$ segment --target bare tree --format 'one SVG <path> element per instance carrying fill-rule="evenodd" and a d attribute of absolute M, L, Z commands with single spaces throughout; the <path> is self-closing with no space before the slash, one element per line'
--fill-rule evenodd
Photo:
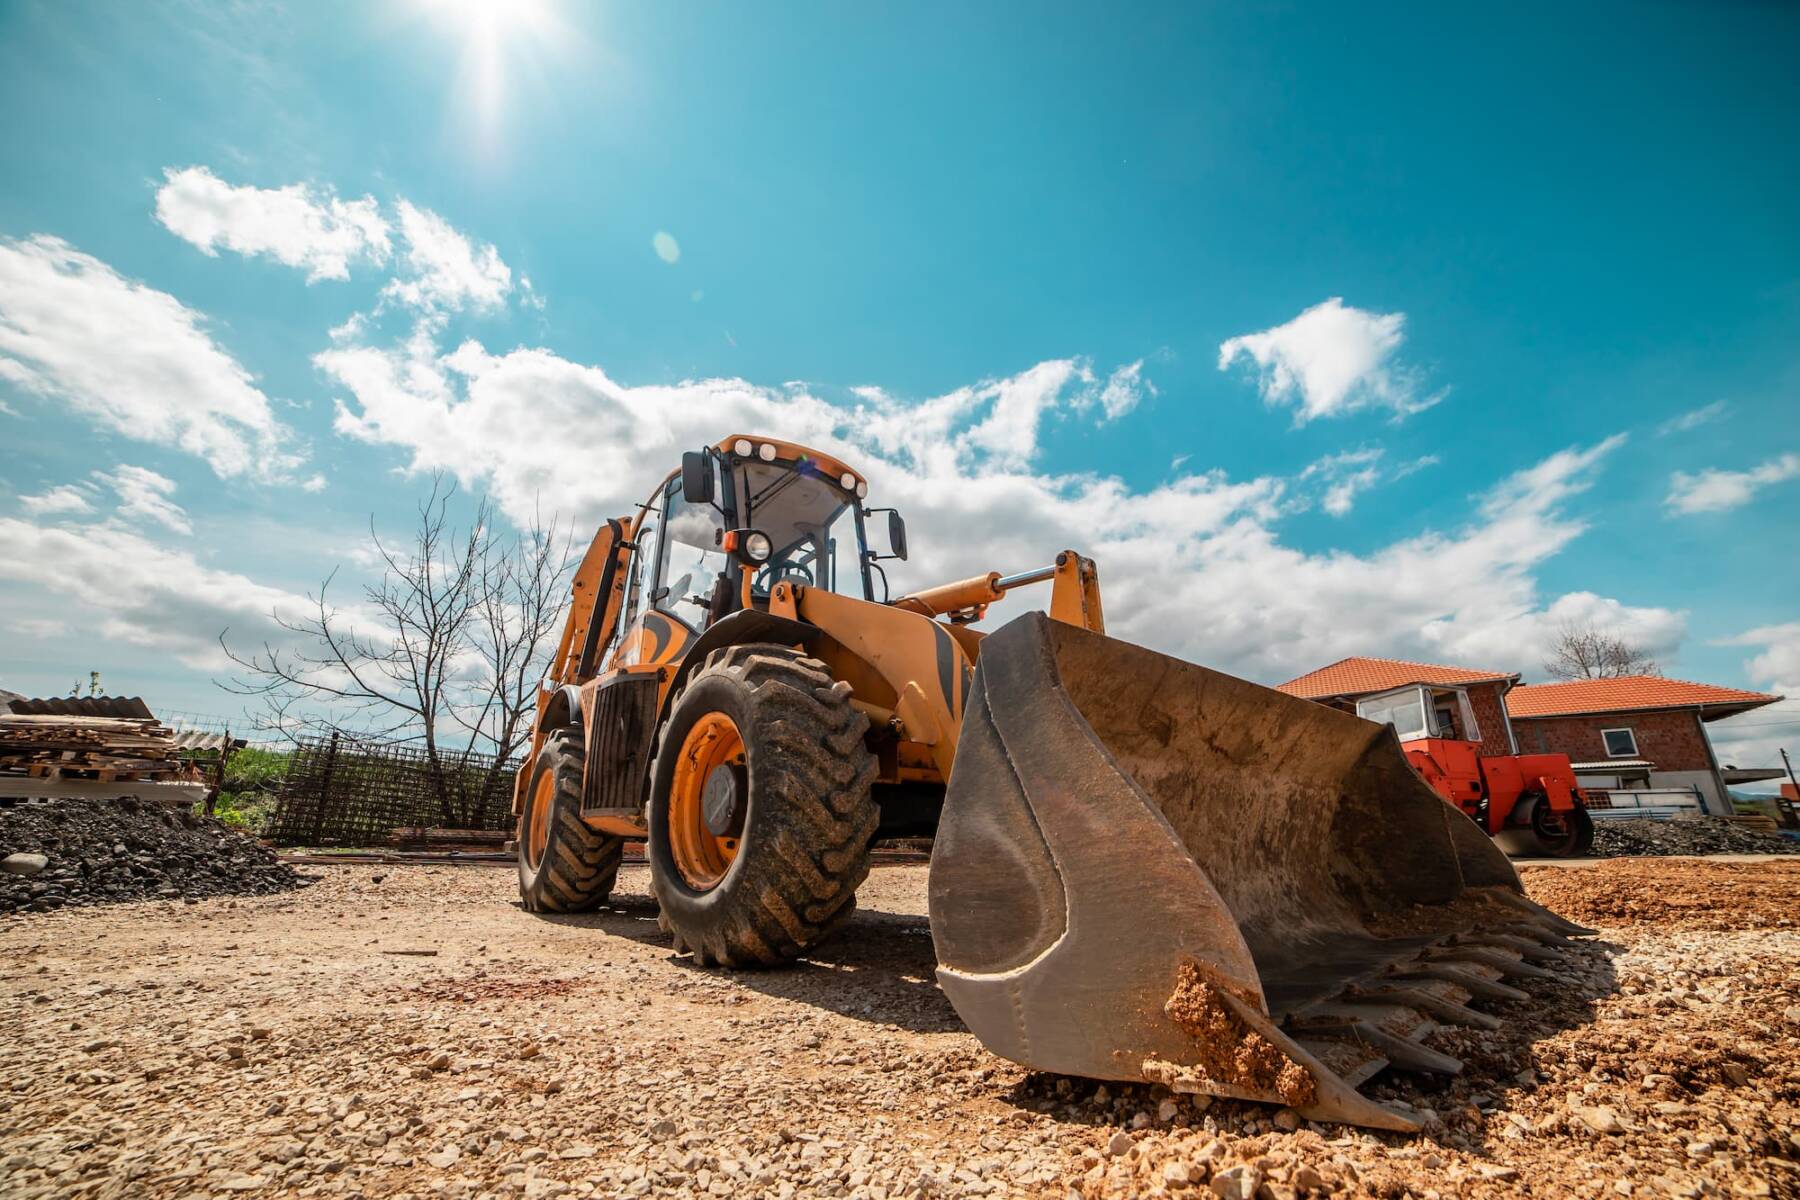
<path fill-rule="evenodd" d="M 543 678 L 560 635 L 570 596 L 566 581 L 573 546 L 554 518 L 547 524 L 535 513 L 530 525 L 508 538 L 488 538 L 481 553 L 468 648 L 479 669 L 468 687 L 462 689 L 451 705 L 450 713 L 472 742 L 485 743 L 492 756 L 491 774 L 503 771 L 505 762 L 529 740 L 538 682 Z"/>
<path fill-rule="evenodd" d="M 435 475 L 408 545 L 398 547 L 383 540 L 371 519 L 370 539 L 381 570 L 379 580 L 362 588 L 361 603 L 342 608 L 329 597 L 337 570 L 325 578 L 304 615 L 270 614 L 292 645 L 265 641 L 257 651 L 233 650 L 222 632 L 219 642 L 240 673 L 221 687 L 262 701 L 257 727 L 290 736 L 338 727 L 368 736 L 416 742 L 423 748 L 441 818 L 447 825 L 466 825 L 486 788 L 467 788 L 472 755 L 482 751 L 494 757 L 493 776 L 524 740 L 536 686 L 555 643 L 568 599 L 564 581 L 571 559 L 567 540 L 540 520 L 513 534 L 496 533 L 494 509 L 485 498 L 477 503 L 466 530 L 452 527 L 449 512 L 455 486 Z"/>
<path fill-rule="evenodd" d="M 1596 679 L 1640 675 L 1657 675 L 1661 673 L 1658 664 L 1646 651 L 1616 634 L 1589 626 L 1564 625 L 1550 656 L 1543 663 L 1544 671 L 1558 680 Z"/>

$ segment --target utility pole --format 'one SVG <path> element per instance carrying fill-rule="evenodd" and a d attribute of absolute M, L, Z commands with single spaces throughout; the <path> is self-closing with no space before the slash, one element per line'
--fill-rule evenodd
<path fill-rule="evenodd" d="M 1785 824 L 1791 828 L 1800 826 L 1800 816 L 1797 816 L 1796 806 L 1800 801 L 1800 778 L 1796 777 L 1794 766 L 1785 747 L 1778 750 L 1795 791 L 1795 800 L 1779 799 L 1780 807 L 1784 810 Z"/>

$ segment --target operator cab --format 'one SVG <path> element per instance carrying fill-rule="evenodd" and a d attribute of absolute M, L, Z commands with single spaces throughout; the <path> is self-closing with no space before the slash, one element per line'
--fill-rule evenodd
<path fill-rule="evenodd" d="M 904 525 L 892 511 L 865 507 L 868 485 L 860 475 L 834 458 L 800 446 L 772 440 L 734 437 L 701 451 L 684 454 L 681 469 L 671 474 L 641 507 L 615 664 L 672 661 L 690 639 L 723 617 L 745 608 L 766 609 L 775 586 L 785 582 L 873 600 L 872 575 L 881 574 L 880 560 L 905 556 Z M 890 552 L 882 555 L 868 548 L 865 516 L 888 511 Z"/>
<path fill-rule="evenodd" d="M 1466 690 L 1455 687 L 1431 685 L 1411 685 L 1362 698 L 1356 702 L 1356 716 L 1392 726 L 1401 742 L 1432 738 L 1480 743 L 1481 735 Z"/>

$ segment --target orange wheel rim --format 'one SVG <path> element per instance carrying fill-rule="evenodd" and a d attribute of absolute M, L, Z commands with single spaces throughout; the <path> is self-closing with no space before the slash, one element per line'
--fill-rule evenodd
<path fill-rule="evenodd" d="M 534 786 L 529 809 L 526 843 L 526 857 L 528 865 L 535 870 L 541 864 L 547 845 L 550 826 L 550 814 L 554 804 L 555 788 L 555 773 L 552 769 L 541 772 Z"/>
<path fill-rule="evenodd" d="M 722 712 L 707 713 L 689 730 L 679 750 L 668 799 L 668 840 L 674 864 L 687 885 L 702 892 L 716 886 L 737 856 L 741 836 L 733 831 L 717 832 L 708 822 L 705 801 L 708 782 L 720 768 L 743 768 L 746 762 L 744 741 L 735 723 Z M 747 797 L 741 797 L 738 804 L 747 803 Z"/>

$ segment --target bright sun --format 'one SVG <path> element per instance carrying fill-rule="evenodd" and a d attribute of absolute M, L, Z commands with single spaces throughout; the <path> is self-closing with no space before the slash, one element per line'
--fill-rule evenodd
<path fill-rule="evenodd" d="M 453 88 L 470 110 L 478 133 L 488 142 L 496 137 L 510 89 L 543 65 L 542 58 L 567 47 L 572 34 L 558 11 L 556 0 L 412 0 L 412 6 L 460 43 L 460 60 Z"/>

